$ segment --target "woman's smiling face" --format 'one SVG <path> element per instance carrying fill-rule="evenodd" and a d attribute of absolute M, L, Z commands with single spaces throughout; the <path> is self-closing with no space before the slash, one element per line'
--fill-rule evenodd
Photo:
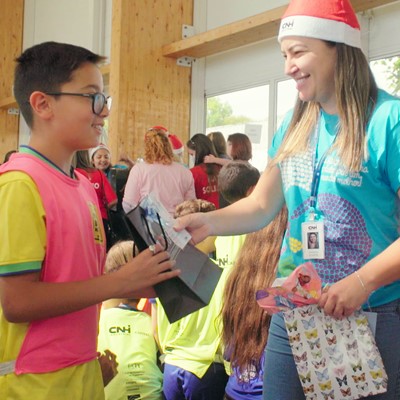
<path fill-rule="evenodd" d="M 296 87 L 299 93 L 299 98 L 303 101 L 314 101 L 319 103 L 326 112 L 332 114 L 337 112 L 335 89 L 334 75 L 337 57 L 336 47 L 328 44 L 327 42 L 317 39 L 302 37 L 287 37 L 282 40 L 281 45 L 281 49 L 285 59 L 285 73 L 296 81 Z"/>

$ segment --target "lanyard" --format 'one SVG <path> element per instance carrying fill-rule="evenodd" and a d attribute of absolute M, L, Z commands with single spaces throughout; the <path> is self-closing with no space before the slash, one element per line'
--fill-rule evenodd
<path fill-rule="evenodd" d="M 330 149 L 328 148 L 321 157 L 317 164 L 317 151 L 320 133 L 321 119 L 321 114 L 320 112 L 314 133 L 314 143 L 313 166 L 313 173 L 311 185 L 310 200 L 310 220 L 313 221 L 315 217 L 315 210 L 317 195 L 321 174 L 323 164 L 327 156 Z M 335 141 L 337 136 L 337 131 L 333 140 L 332 145 Z"/>

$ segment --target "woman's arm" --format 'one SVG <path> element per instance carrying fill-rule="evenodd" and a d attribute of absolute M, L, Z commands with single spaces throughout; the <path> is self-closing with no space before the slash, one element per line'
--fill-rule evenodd
<path fill-rule="evenodd" d="M 398 239 L 386 249 L 368 262 L 356 272 L 337 282 L 322 293 L 319 304 L 327 314 L 339 318 L 350 315 L 356 310 L 360 308 L 367 300 L 372 291 L 400 279 L 400 239 Z"/>
<path fill-rule="evenodd" d="M 228 164 L 228 163 L 233 160 L 228 159 L 215 157 L 215 156 L 210 154 L 210 155 L 205 156 L 203 161 L 205 162 L 203 163 L 213 163 L 218 164 L 223 166 L 224 165 Z"/>
<path fill-rule="evenodd" d="M 284 202 L 280 171 L 278 167 L 274 166 L 265 170 L 251 195 L 225 208 L 206 213 L 197 213 L 178 218 L 175 227 L 178 231 L 185 228 L 191 233 L 193 242 L 198 243 L 211 235 L 230 235 L 241 234 L 255 231 L 265 226 L 272 220 L 282 207 Z"/>
<path fill-rule="evenodd" d="M 337 282 L 322 294 L 319 304 L 328 315 L 332 315 L 338 319 L 351 314 L 362 306 L 367 300 L 371 292 L 400 279 L 400 240 L 399 238 L 382 252 L 369 261 L 356 272 Z M 400 189 L 397 194 L 400 199 Z"/>

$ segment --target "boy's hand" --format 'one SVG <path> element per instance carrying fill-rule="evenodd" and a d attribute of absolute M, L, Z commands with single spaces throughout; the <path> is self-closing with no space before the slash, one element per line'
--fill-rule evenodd
<path fill-rule="evenodd" d="M 158 243 L 153 250 L 147 249 L 138 254 L 135 258 L 114 274 L 125 280 L 124 291 L 120 297 L 132 298 L 135 297 L 157 297 L 153 288 L 154 285 L 163 281 L 170 279 L 179 275 L 181 271 L 178 269 L 171 270 L 175 265 L 175 261 L 170 259 L 168 252 L 162 250 L 161 246 Z"/>
<path fill-rule="evenodd" d="M 194 245 L 204 240 L 204 239 L 212 234 L 212 230 L 209 221 L 208 223 L 207 213 L 194 213 L 181 217 L 177 218 L 175 222 L 174 229 L 178 232 L 185 229 L 191 234 L 192 238 L 192 244 Z"/>
<path fill-rule="evenodd" d="M 118 363 L 116 360 L 116 355 L 109 350 L 104 350 L 106 351 L 98 356 L 98 360 L 100 364 L 102 374 L 103 382 L 104 387 L 106 387 L 111 380 L 117 375 L 118 371 L 117 366 L 118 368 Z"/>

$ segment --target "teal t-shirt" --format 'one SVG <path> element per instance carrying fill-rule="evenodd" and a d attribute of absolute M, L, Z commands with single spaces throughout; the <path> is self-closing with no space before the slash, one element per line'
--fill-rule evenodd
<path fill-rule="evenodd" d="M 321 176 L 317 192 L 316 211 L 318 219 L 324 221 L 325 247 L 325 258 L 311 260 L 324 283 L 333 283 L 352 273 L 385 249 L 399 237 L 399 200 L 397 194 L 400 184 L 400 100 L 380 90 L 375 108 L 367 129 L 367 140 L 368 158 L 363 164 L 360 173 L 349 173 L 339 159 L 335 151 L 329 152 L 321 167 Z M 280 165 L 285 199 L 288 210 L 288 224 L 282 246 L 282 251 L 278 269 L 279 276 L 288 276 L 296 267 L 304 262 L 301 243 L 301 223 L 308 221 L 314 152 L 317 161 L 333 143 L 339 122 L 338 115 L 329 115 L 322 111 L 320 116 L 318 142 L 315 150 L 315 144 L 306 151 L 284 160 Z M 371 307 L 387 303 L 400 297 L 400 280 L 373 292 L 370 297 Z M 269 154 L 273 157 L 281 144 L 291 118 L 289 112 L 274 138 Z"/>

